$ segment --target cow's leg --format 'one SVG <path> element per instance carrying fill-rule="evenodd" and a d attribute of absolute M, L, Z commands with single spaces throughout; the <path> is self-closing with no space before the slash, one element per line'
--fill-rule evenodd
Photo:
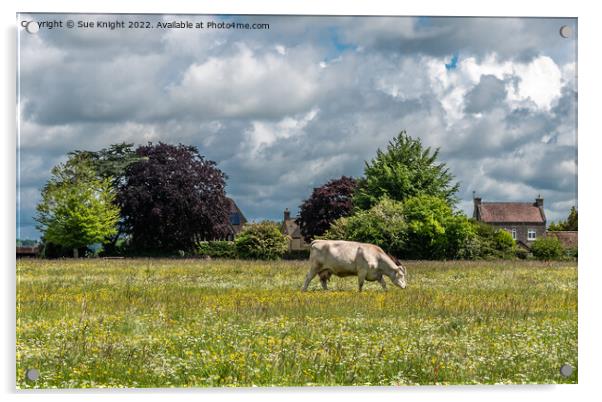
<path fill-rule="evenodd" d="M 302 288 L 302 291 L 307 291 L 307 289 L 311 281 L 317 274 L 316 270 L 312 267 L 307 274 L 304 284 Z"/>
<path fill-rule="evenodd" d="M 386 291 L 387 290 L 387 286 L 383 276 L 381 276 L 379 280 L 379 282 L 381 285 L 383 289 L 384 290 Z"/>
<path fill-rule="evenodd" d="M 364 284 L 365 279 L 367 274 L 367 270 L 363 269 L 359 269 L 358 272 L 358 280 L 359 292 L 361 292 Z"/>
<path fill-rule="evenodd" d="M 322 271 L 318 274 L 320 278 L 320 280 L 322 287 L 324 290 L 328 290 L 327 285 L 327 283 L 331 275 L 330 271 L 326 270 L 327 271 Z"/>

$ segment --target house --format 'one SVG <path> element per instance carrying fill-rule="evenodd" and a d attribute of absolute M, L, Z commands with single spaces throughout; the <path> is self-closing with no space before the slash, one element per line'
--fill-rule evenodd
<path fill-rule="evenodd" d="M 228 234 L 226 239 L 231 241 L 239 234 L 247 220 L 242 212 L 235 202 L 231 198 L 227 198 L 229 205 L 229 219 Z"/>
<path fill-rule="evenodd" d="M 564 248 L 578 248 L 578 231 L 548 231 L 546 236 L 551 237 L 556 237 L 560 242 Z"/>
<path fill-rule="evenodd" d="M 529 249 L 533 241 L 546 235 L 546 219 L 544 209 L 544 199 L 539 196 L 532 202 L 483 202 L 480 197 L 473 197 L 474 207 L 473 218 L 478 221 L 483 222 L 498 228 L 508 231 L 517 244 L 525 248 Z"/>
<path fill-rule="evenodd" d="M 40 250 L 38 246 L 34 246 L 17 246 L 16 249 L 16 256 L 17 258 L 28 257 L 37 257 L 39 254 Z"/>
<path fill-rule="evenodd" d="M 305 242 L 304 238 L 301 234 L 299 225 L 296 223 L 295 218 L 291 218 L 290 212 L 287 207 L 284 211 L 283 221 L 281 231 L 288 239 L 289 244 L 287 249 L 290 251 L 306 250 L 309 249 L 309 244 Z"/>

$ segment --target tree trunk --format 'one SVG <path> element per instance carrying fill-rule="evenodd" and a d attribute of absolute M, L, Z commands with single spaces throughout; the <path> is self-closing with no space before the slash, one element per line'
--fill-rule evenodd
<path fill-rule="evenodd" d="M 78 253 L 78 249 L 77 248 L 73 248 L 73 256 L 74 258 L 78 258 L 79 257 Z"/>

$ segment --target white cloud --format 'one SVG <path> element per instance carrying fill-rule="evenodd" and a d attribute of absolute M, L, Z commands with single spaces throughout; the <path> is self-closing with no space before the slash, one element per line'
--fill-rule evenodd
<path fill-rule="evenodd" d="M 549 111 L 552 106 L 554 101 L 560 97 L 562 84 L 562 72 L 552 59 L 546 56 L 542 56 L 533 60 L 528 64 L 518 64 L 514 66 L 514 74 L 520 78 L 516 92 L 510 91 L 509 98 L 521 100 L 528 99 L 534 102 L 540 108 Z"/>
<path fill-rule="evenodd" d="M 262 148 L 271 146 L 277 139 L 287 139 L 296 136 L 304 135 L 304 127 L 315 118 L 320 109 L 314 108 L 305 114 L 296 118 L 288 116 L 277 122 L 263 121 L 252 121 L 252 127 L 245 132 L 246 142 L 240 150 L 248 149 L 251 154 L 255 154 Z"/>
<path fill-rule="evenodd" d="M 223 117 L 252 117 L 258 115 L 279 115 L 299 112 L 309 107 L 320 91 L 317 74 L 318 70 L 317 64 L 304 60 L 305 53 L 285 58 L 268 53 L 254 51 L 244 44 L 238 42 L 236 54 L 224 57 L 210 57 L 206 62 L 194 64 L 187 68 L 180 83 L 171 87 L 169 93 L 174 102 L 173 106 L 187 113 L 196 113 L 202 116 Z"/>

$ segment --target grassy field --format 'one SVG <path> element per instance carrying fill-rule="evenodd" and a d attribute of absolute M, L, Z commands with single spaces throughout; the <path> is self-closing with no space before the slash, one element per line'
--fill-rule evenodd
<path fill-rule="evenodd" d="M 17 268 L 17 386 L 21 388 L 76 387 L 162 387 L 454 384 L 501 383 L 577 383 L 577 369 L 569 379 L 559 375 L 559 367 L 566 362 L 577 368 L 577 268 L 575 263 L 496 262 L 407 262 L 409 278 L 406 290 L 391 287 L 384 293 L 376 282 L 367 284 L 363 293 L 357 293 L 357 278 L 332 278 L 329 291 L 321 291 L 316 277 L 308 293 L 299 292 L 308 267 L 307 262 L 263 262 L 136 259 L 132 260 L 19 260 Z M 41 375 L 37 382 L 24 381 L 25 369 L 38 368 Z"/>

